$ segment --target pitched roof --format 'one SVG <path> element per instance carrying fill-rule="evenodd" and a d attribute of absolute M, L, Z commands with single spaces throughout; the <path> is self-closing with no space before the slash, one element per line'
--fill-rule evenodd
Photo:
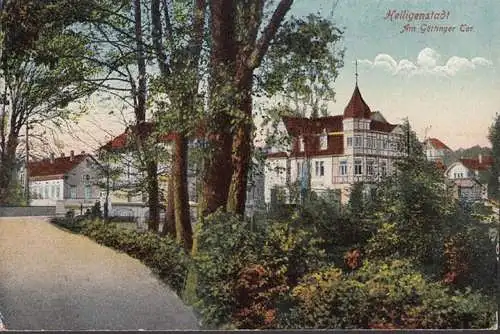
<path fill-rule="evenodd" d="M 439 139 L 435 138 L 427 138 L 425 142 L 429 144 L 434 148 L 436 149 L 449 150 L 451 151 L 451 149 L 441 141 Z"/>
<path fill-rule="evenodd" d="M 69 172 L 73 169 L 89 156 L 88 154 L 82 154 L 78 155 L 74 155 L 72 160 L 70 156 L 54 158 L 53 162 L 49 159 L 38 161 L 31 161 L 28 165 L 30 179 L 32 177 L 53 177 L 53 178 L 61 176 Z"/>
<path fill-rule="evenodd" d="M 291 117 L 287 116 L 282 118 L 283 122 L 288 133 L 293 139 L 291 156 L 296 157 L 302 157 L 306 155 L 306 151 L 308 156 L 317 156 L 338 155 L 343 154 L 344 150 L 343 143 L 343 122 L 344 116 L 339 115 L 329 116 L 312 119 L 304 117 Z M 397 125 L 391 124 L 380 120 L 372 119 L 370 123 L 370 131 L 391 132 Z M 320 150 L 320 137 L 325 131 L 327 135 L 327 150 Z M 279 158 L 287 156 L 285 152 L 274 152 L 267 155 L 269 157 Z M 300 140 L 301 136 L 305 142 L 305 150 L 300 152 Z"/>
<path fill-rule="evenodd" d="M 114 138 L 100 148 L 102 150 L 117 150 L 126 148 L 130 143 L 132 139 L 135 132 L 139 129 L 139 135 L 144 138 L 148 137 L 156 131 L 156 123 L 150 122 L 144 122 L 137 125 L 128 126 L 123 133 Z M 171 132 L 169 133 L 157 134 L 158 140 L 160 142 L 169 142 L 175 139 L 178 134 L 177 132 Z M 195 137 L 199 138 L 204 136 L 204 126 L 200 125 L 196 130 Z"/>
<path fill-rule="evenodd" d="M 460 159 L 460 162 L 466 167 L 471 170 L 483 171 L 487 170 L 492 166 L 493 162 L 493 157 L 491 156 L 482 156 L 480 160 L 479 156 L 478 158 L 464 158 Z"/>
<path fill-rule="evenodd" d="M 367 105 L 362 97 L 357 84 L 356 85 L 352 97 L 347 105 L 344 110 L 344 118 L 365 118 L 370 119 L 371 113 L 369 106 Z"/>
<path fill-rule="evenodd" d="M 335 116 L 330 116 L 313 119 L 302 117 L 283 117 L 283 121 L 287 130 L 288 134 L 292 136 L 298 136 L 310 134 L 321 134 L 325 130 L 328 132 L 338 132 L 342 131 L 343 127 L 342 123 L 343 117 L 339 115 Z"/>

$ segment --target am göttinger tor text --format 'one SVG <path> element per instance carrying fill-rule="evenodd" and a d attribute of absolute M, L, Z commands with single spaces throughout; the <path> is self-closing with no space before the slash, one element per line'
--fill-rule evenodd
<path fill-rule="evenodd" d="M 442 33 L 465 32 L 473 32 L 473 26 L 465 23 L 457 25 L 446 24 L 440 22 L 446 22 L 450 16 L 450 11 L 443 10 L 437 11 L 430 11 L 414 12 L 406 10 L 388 10 L 384 20 L 397 21 L 406 21 L 400 32 L 401 33 L 432 33 L 437 32 Z"/>

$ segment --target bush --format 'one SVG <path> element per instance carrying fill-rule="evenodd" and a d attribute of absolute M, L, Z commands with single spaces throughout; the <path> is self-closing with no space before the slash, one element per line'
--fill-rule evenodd
<path fill-rule="evenodd" d="M 84 222 L 80 231 L 84 235 L 103 245 L 125 253 L 139 260 L 145 264 L 179 295 L 180 295 L 183 289 L 188 267 L 188 257 L 182 248 L 178 246 L 176 242 L 169 237 L 161 237 L 153 233 L 147 232 L 142 233 L 117 227 L 115 224 L 108 224 L 98 220 Z"/>
<path fill-rule="evenodd" d="M 219 211 L 205 218 L 203 223 L 196 225 L 197 231 L 198 248 L 194 260 L 198 279 L 196 295 L 199 300 L 195 305 L 202 315 L 206 326 L 211 327 L 220 327 L 231 323 L 231 316 L 237 305 L 237 301 L 234 289 L 237 278 L 241 270 L 246 266 L 253 263 L 258 263 L 259 242 L 258 233 L 252 231 L 252 227 L 248 221 L 242 220 L 237 216 Z"/>
<path fill-rule="evenodd" d="M 217 212 L 207 218 L 203 225 L 199 225 L 198 240 L 199 244 L 195 261 L 198 278 L 197 296 L 200 300 L 196 305 L 209 327 L 218 327 L 230 324 L 239 328 L 273 328 L 277 326 L 277 315 L 289 289 L 297 284 L 300 278 L 309 271 L 316 270 L 325 265 L 325 252 L 319 247 L 320 239 L 309 229 L 303 225 L 298 216 L 294 216 L 291 221 L 259 221 L 252 223 L 232 214 Z"/>
<path fill-rule="evenodd" d="M 383 328 L 387 329 L 402 328 L 425 329 L 472 328 L 488 328 L 492 326 L 496 305 L 484 296 L 469 291 L 452 293 L 449 289 L 440 283 L 429 283 L 407 261 L 395 260 L 388 263 L 376 262 L 366 262 L 359 270 L 347 275 L 339 269 L 333 267 L 307 275 L 301 284 L 292 291 L 295 305 L 292 311 L 294 322 L 286 325 L 301 328 Z"/>

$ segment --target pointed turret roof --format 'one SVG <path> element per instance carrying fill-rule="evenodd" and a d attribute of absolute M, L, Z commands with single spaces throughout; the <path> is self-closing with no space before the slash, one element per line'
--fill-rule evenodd
<path fill-rule="evenodd" d="M 344 118 L 363 118 L 370 119 L 371 113 L 369 106 L 365 102 L 362 97 L 357 84 L 356 85 L 353 94 L 348 104 L 345 108 L 344 113 Z"/>

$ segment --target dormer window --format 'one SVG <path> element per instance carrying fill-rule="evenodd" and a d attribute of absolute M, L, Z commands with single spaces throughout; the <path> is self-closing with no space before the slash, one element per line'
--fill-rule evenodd
<path fill-rule="evenodd" d="M 320 150 L 326 150 L 328 146 L 328 136 L 326 130 L 323 130 L 323 132 L 320 136 Z"/>
<path fill-rule="evenodd" d="M 304 152 L 305 148 L 305 144 L 304 139 L 301 135 L 299 138 L 299 150 L 300 152 Z"/>

